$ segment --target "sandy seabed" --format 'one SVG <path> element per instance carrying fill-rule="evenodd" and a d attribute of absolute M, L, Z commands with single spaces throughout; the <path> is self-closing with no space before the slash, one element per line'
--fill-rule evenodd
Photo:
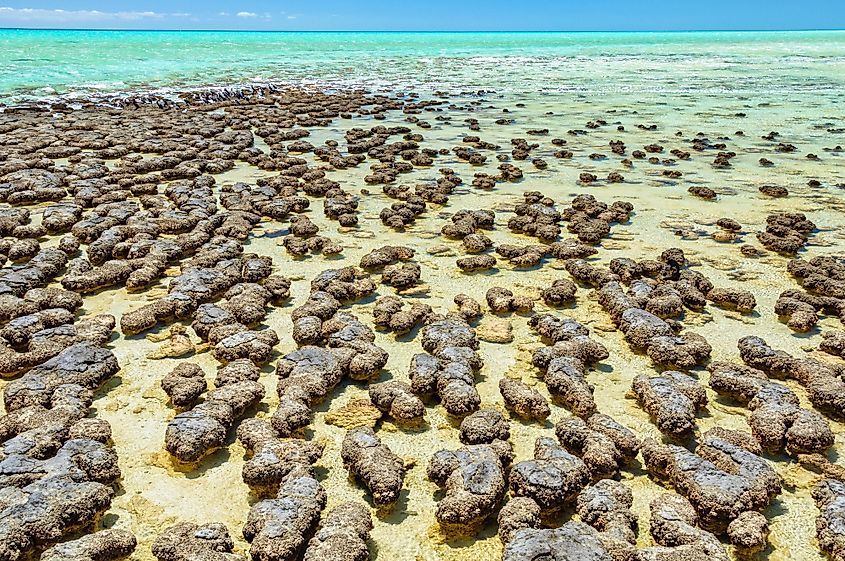
<path fill-rule="evenodd" d="M 343 250 L 339 255 L 292 256 L 282 244 L 290 234 L 288 219 L 261 218 L 243 241 L 243 251 L 273 258 L 273 272 L 292 280 L 289 301 L 268 307 L 261 326 L 279 334 L 272 359 L 260 367 L 265 397 L 244 416 L 269 419 L 278 406 L 276 361 L 296 348 L 290 311 L 307 302 L 311 280 L 324 270 L 356 265 L 370 251 L 388 244 L 412 248 L 422 273 L 419 284 L 401 291 L 380 282 L 375 271 L 376 292 L 343 306 L 375 331 L 375 344 L 390 353 L 388 362 L 373 381 L 407 380 L 412 355 L 422 352 L 419 327 L 400 337 L 373 325 L 373 310 L 379 297 L 396 294 L 409 303 L 422 302 L 441 314 L 457 309 L 452 299 L 461 292 L 482 303 L 484 317 L 475 321 L 484 365 L 475 378 L 482 407 L 501 410 L 509 420 L 515 464 L 532 458 L 536 437 L 554 435 L 554 423 L 573 414 L 549 393 L 540 371 L 531 364 L 531 352 L 544 344 L 527 324 L 531 314 L 547 313 L 579 321 L 610 356 L 588 371 L 597 408 L 642 437 L 669 442 L 633 397 L 630 385 L 637 374 L 657 375 L 658 369 L 648 356 L 634 351 L 598 301 L 594 287 L 579 283 L 574 301 L 551 309 L 540 294 L 559 278 L 571 279 L 563 261 L 547 255 L 537 267 L 517 268 L 500 256 L 494 269 L 467 274 L 455 262 L 468 254 L 460 241 L 442 236 L 440 230 L 460 209 L 492 209 L 496 214 L 494 227 L 486 232 L 494 246 L 539 243 L 538 239 L 510 231 L 508 223 L 527 191 L 539 191 L 563 210 L 575 196 L 587 193 L 606 203 L 623 199 L 635 207 L 627 222 L 613 225 L 589 262 L 604 267 L 614 258 L 657 259 L 666 248 L 681 247 L 691 267 L 717 286 L 749 290 L 757 301 L 753 313 L 743 313 L 709 303 L 699 311 L 683 309 L 682 326 L 703 336 L 712 347 L 711 360 L 740 362 L 736 342 L 747 334 L 761 336 L 776 350 L 840 365 L 844 362 L 817 349 L 823 332 L 843 329 L 838 317 L 821 314 L 817 325 L 805 333 L 793 332 L 773 310 L 780 293 L 801 286 L 786 270 L 791 256 L 764 249 L 754 234 L 765 229 L 768 214 L 800 211 L 817 226 L 797 258 L 843 254 L 842 152 L 829 150 L 841 139 L 814 126 L 814 119 L 734 102 L 721 106 L 668 108 L 654 102 L 616 104 L 546 97 L 513 100 L 490 92 L 482 95 L 454 94 L 412 116 L 397 109 L 355 112 L 352 118 L 302 126 L 293 120 L 290 127 L 309 131 L 303 139 L 315 147 L 337 140 L 341 155 L 346 155 L 345 132 L 353 127 L 408 127 L 425 138 L 418 146 L 449 151 L 394 177 L 391 185 L 432 185 L 446 166 L 462 179 L 444 205 L 432 204 L 401 232 L 384 224 L 378 214 L 396 201 L 365 181 L 377 159 L 370 158 L 355 167 L 336 169 L 310 152 L 283 152 L 290 139 L 270 145 L 257 134 L 263 126 L 257 117 L 271 106 L 251 105 L 249 99 L 188 107 L 198 123 L 231 114 L 242 128 L 245 114 L 252 117 L 253 146 L 270 159 L 291 155 L 304 160 L 357 199 L 358 226 L 346 227 L 324 215 L 321 197 L 310 197 L 310 207 L 302 213 Z M 122 369 L 97 390 L 89 415 L 109 422 L 121 473 L 110 505 L 95 527 L 129 529 L 139 540 L 131 559 L 152 559 L 151 544 L 165 528 L 179 522 L 223 522 L 233 536 L 235 553 L 248 555 L 250 546 L 240 534 L 250 508 L 263 498 L 243 482 L 241 472 L 250 455 L 230 428 L 224 445 L 192 464 L 178 463 L 164 447 L 165 429 L 176 413 L 160 383 L 175 366 L 187 362 L 201 366 L 211 384 L 219 363 L 191 327 L 191 320 L 162 322 L 140 334 L 124 335 L 120 328 L 121 316 L 166 296 L 169 279 L 180 275 L 179 260 L 173 260 L 157 281 L 140 291 L 116 285 L 85 293 L 77 318 L 113 314 L 119 323 L 108 344 Z M 314 472 L 329 496 L 325 511 L 350 499 L 371 506 L 374 525 L 368 544 L 371 559 L 424 560 L 494 559 L 503 555 L 494 512 L 475 535 L 462 537 L 441 533 L 434 513 L 444 491 L 426 477 L 426 466 L 436 450 L 459 448 L 459 419 L 447 413 L 437 399 L 427 399 L 423 425 L 409 429 L 388 417 L 363 419 L 349 408 L 368 398 L 368 383 L 345 378 L 316 406 L 308 429 L 295 435 L 326 444 Z M 802 467 L 793 456 L 783 453 L 764 456 L 783 480 L 783 489 L 763 512 L 770 525 L 769 546 L 754 559 L 823 560 L 816 538 L 817 509 L 810 492 L 819 475 Z M 393 508 L 375 508 L 368 490 L 343 467 L 339 449 L 348 429 L 356 424 L 374 424 L 377 436 L 407 465 L 402 492 Z M 107 159 L 87 145 L 71 156 L 50 159 L 73 201 L 72 184 L 85 164 L 102 159 L 105 183 L 133 168 L 132 154 L 149 161 L 160 154 L 132 149 L 135 138 L 160 132 L 133 120 L 133 111 L 166 124 L 174 110 L 128 107 L 115 112 L 114 121 L 126 123 L 133 138 L 127 155 Z M 710 373 L 700 364 L 689 371 L 707 390 L 708 404 L 695 416 L 696 431 L 682 443 L 693 451 L 702 434 L 715 426 L 749 432 L 746 406 L 717 396 L 708 385 Z M 672 488 L 650 476 L 640 458 L 623 467 L 618 478 L 633 491 L 638 547 L 655 545 L 649 530 L 649 502 Z M 521 419 L 507 410 L 497 384 L 504 377 L 517 377 L 550 400 L 551 416 L 544 422 Z M 1 114 L 0 167 L 15 160 L 22 129 L 37 137 L 54 134 L 50 127 L 80 112 L 31 115 L 20 124 Z M 475 173 L 498 175 L 496 154 L 511 155 L 513 137 L 537 144 L 526 160 L 510 160 L 525 173 L 520 181 L 500 181 L 487 190 L 472 186 Z M 213 175 L 215 196 L 226 186 L 241 182 L 251 185 L 280 173 L 234 157 L 231 168 Z M 485 293 L 496 285 L 533 299 L 534 312 L 495 314 L 486 307 Z M 177 358 L 152 358 L 166 343 L 167 330 L 177 323 L 184 325 L 196 351 Z M 473 166 L 451 151 L 469 134 L 497 146 L 476 149 L 487 161 Z M 692 150 L 692 141 L 699 131 L 735 154 L 725 169 L 712 166 L 718 149 Z M 742 224 L 736 239 L 721 243 L 712 237 L 724 216 Z M 491 320 L 513 326 L 512 343 L 486 342 Z M 656 164 L 640 158 L 624 165 L 631 152 L 655 143 L 665 147 Z M 837 464 L 845 442 L 842 422 L 828 419 L 836 439 L 826 456 Z M 42 210 L 54 202 L 26 202 L 13 207 L 30 209 L 32 224 L 40 224 Z M 763 184 L 787 187 L 789 196 L 774 199 L 758 191 Z M 785 379 L 805 408 L 813 409 L 803 385 Z M 714 189 L 715 200 L 703 200 L 687 191 L 695 185 Z M 40 248 L 57 247 L 61 232 L 39 236 Z M 576 515 L 568 507 L 545 522 L 559 524 Z M 599 118 L 607 123 L 576 134 L 567 133 Z M 611 154 L 609 141 L 625 142 L 625 155 Z M 81 109 L 96 124 L 106 109 Z M 679 160 L 668 153 L 674 148 L 692 152 L 689 160 Z M 796 145 L 795 153 L 776 152 L 777 141 Z M 160 137 L 180 142 L 175 130 L 164 128 Z M 622 173 L 623 183 L 606 182 L 609 172 Z M 776 142 L 760 138 L 771 130 L 781 133 Z M 742 245 L 757 247 L 758 255 L 742 254 Z M 170 180 L 163 174 L 157 183 L 161 194 Z M 554 156 L 562 148 L 573 152 L 568 160 Z M 52 145 L 74 145 L 66 134 Z M 773 168 L 758 165 L 762 156 L 775 162 Z M 596 174 L 595 182 L 580 181 L 584 172 Z M 469 130 L 467 118 L 477 119 L 479 131 Z M 535 157 L 547 161 L 545 170 L 534 166 Z M 21 372 L 0 381 L 2 390 Z M 681 177 L 667 177 L 663 170 L 681 171 Z M 552 138 L 566 139 L 565 147 L 552 144 Z M 572 237 L 563 221 L 561 238 Z M 401 140 L 402 134 L 388 137 L 387 144 Z M 60 273 L 49 286 L 62 286 Z M 504 116 L 514 122 L 496 125 Z M 226 121 L 213 122 L 228 131 Z M 96 126 L 85 133 L 97 137 Z"/>

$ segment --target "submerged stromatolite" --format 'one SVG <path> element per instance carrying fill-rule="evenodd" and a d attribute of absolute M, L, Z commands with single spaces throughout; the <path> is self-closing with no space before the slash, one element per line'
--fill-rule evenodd
<path fill-rule="evenodd" d="M 585 420 L 577 417 L 564 419 L 556 424 L 555 429 L 556 435 L 561 445 L 570 452 L 579 456 L 589 469 L 594 478 L 613 477 L 627 463 L 632 461 L 638 453 L 641 445 L 639 438 L 629 429 L 608 416 L 596 412 Z"/>
<path fill-rule="evenodd" d="M 83 536 L 77 539 L 61 543 L 47 550 L 41 554 L 41 560 L 46 561 L 109 561 L 126 557 L 134 551 L 137 544 L 135 536 L 127 530 L 106 529 Z"/>
<path fill-rule="evenodd" d="M 649 413 L 661 431 L 671 436 L 680 438 L 687 437 L 695 427 L 696 413 L 708 403 L 704 388 L 691 376 L 676 371 L 667 371 L 659 376 L 651 377 L 641 374 L 634 378 L 632 389 L 640 406 Z"/>
<path fill-rule="evenodd" d="M 733 443 L 714 436 L 705 438 L 694 453 L 676 445 L 660 445 L 652 441 L 645 441 L 642 451 L 645 464 L 650 473 L 668 480 L 690 500 L 699 516 L 703 527 L 721 533 L 726 531 L 728 524 L 743 512 L 764 509 L 781 490 L 781 478 L 770 465 L 761 457 Z"/>
<path fill-rule="evenodd" d="M 533 459 L 520 462 L 514 465 L 509 476 L 510 488 L 515 496 L 525 496 L 531 498 L 544 510 L 555 510 L 561 508 L 568 501 L 572 500 L 586 485 L 590 479 L 590 471 L 580 458 L 568 452 L 551 438 L 541 437 L 536 440 Z"/>
<path fill-rule="evenodd" d="M 463 531 L 470 529 L 482 522 L 491 514 L 507 490 L 505 470 L 512 460 L 512 450 L 509 443 L 497 440 L 489 444 L 467 445 L 454 451 L 442 450 L 435 453 L 430 460 L 427 470 L 428 477 L 439 485 L 445 487 L 446 495 L 437 505 L 436 518 L 442 526 Z"/>
<path fill-rule="evenodd" d="M 227 529 L 223 524 L 215 523 L 200 525 L 186 522 L 182 522 L 168 528 L 156 539 L 152 546 L 152 554 L 160 561 L 186 561 L 199 558 L 208 558 L 220 561 L 243 561 L 242 557 L 233 553 L 234 543 Z"/>
<path fill-rule="evenodd" d="M 816 520 L 816 529 L 820 548 L 829 554 L 834 561 L 839 561 L 845 551 L 845 531 L 843 531 L 843 522 L 845 522 L 845 482 L 829 479 L 824 479 L 817 484 L 812 491 L 812 495 L 820 512 Z"/>
<path fill-rule="evenodd" d="M 724 362 L 716 362 L 709 365 L 710 375 L 710 387 L 723 396 L 731 398 L 746 404 L 753 411 L 747 421 L 754 435 L 765 450 L 772 452 L 778 452 L 785 449 L 792 453 L 812 453 L 823 452 L 834 444 L 834 435 L 827 421 L 816 412 L 800 407 L 798 397 L 786 386 L 770 381 L 764 372 L 747 366 Z"/>
<path fill-rule="evenodd" d="M 841 379 L 842 367 L 834 364 L 825 363 L 812 359 L 803 359 L 795 358 L 783 351 L 772 349 L 762 338 L 755 336 L 748 336 L 739 340 L 737 344 L 742 359 L 748 366 L 759 369 L 776 378 L 795 379 L 806 388 L 810 400 L 819 410 L 836 418 L 845 417 L 845 381 Z"/>
<path fill-rule="evenodd" d="M 223 368 L 217 379 L 217 388 L 206 393 L 205 400 L 192 408 L 176 415 L 168 424 L 165 435 L 165 448 L 177 459 L 184 462 L 196 462 L 204 456 L 223 445 L 229 429 L 251 407 L 258 403 L 264 396 L 265 391 L 252 370 L 233 362 Z"/>
<path fill-rule="evenodd" d="M 298 557 L 316 528 L 327 499 L 325 490 L 314 478 L 294 470 L 283 480 L 275 497 L 262 500 L 254 504 L 250 510 L 243 529 L 243 536 L 251 543 L 250 552 L 252 559 L 256 561 L 292 561 Z"/>
<path fill-rule="evenodd" d="M 375 504 L 382 505 L 394 503 L 398 498 L 402 488 L 405 469 L 403 460 L 392 452 L 378 437 L 370 428 L 364 427 L 351 430 L 346 435 L 343 441 L 341 451 L 341 457 L 349 472 L 360 479 L 369 490 Z"/>

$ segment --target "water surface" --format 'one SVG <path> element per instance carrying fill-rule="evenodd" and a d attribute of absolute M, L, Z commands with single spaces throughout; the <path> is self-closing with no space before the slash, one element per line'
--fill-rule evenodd
<path fill-rule="evenodd" d="M 841 91 L 845 83 L 845 31 L 781 32 L 585 33 L 416 33 L 80 31 L 43 30 L 0 30 L 0 101 L 10 102 L 52 94 L 112 92 L 141 88 L 163 88 L 253 82 L 329 82 L 414 85 L 419 87 L 480 88 L 526 92 L 572 92 L 590 94 L 612 93 L 769 95 L 774 96 Z"/>

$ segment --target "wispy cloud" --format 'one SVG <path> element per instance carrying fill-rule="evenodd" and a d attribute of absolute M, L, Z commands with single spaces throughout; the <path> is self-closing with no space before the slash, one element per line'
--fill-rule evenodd
<path fill-rule="evenodd" d="M 57 24 L 62 25 L 77 24 L 93 24 L 113 22 L 127 22 L 162 19 L 171 17 L 180 18 L 190 17 L 190 13 L 166 13 L 151 11 L 111 11 L 89 10 L 74 10 L 31 8 L 14 8 L 0 5 L 0 24 L 5 22 L 33 24 Z"/>
<path fill-rule="evenodd" d="M 247 11 L 242 11 L 235 14 L 236 17 L 246 19 L 272 20 L 272 15 L 266 12 L 264 13 L 259 13 Z M 221 13 L 220 16 L 225 15 Z"/>

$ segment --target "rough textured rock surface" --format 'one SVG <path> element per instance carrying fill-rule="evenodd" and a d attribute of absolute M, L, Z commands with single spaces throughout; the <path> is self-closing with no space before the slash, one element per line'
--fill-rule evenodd
<path fill-rule="evenodd" d="M 321 523 L 315 535 L 310 541 L 303 557 L 304 561 L 321 561 L 329 559 L 340 561 L 367 561 L 370 557 L 367 545 L 370 531 L 373 527 L 371 516 L 368 508 L 362 504 L 354 502 L 348 502 L 339 505 L 330 511 Z"/>
<path fill-rule="evenodd" d="M 762 457 L 717 436 L 710 436 L 705 438 L 694 453 L 676 445 L 660 445 L 652 441 L 645 441 L 642 450 L 644 462 L 649 472 L 657 477 L 667 479 L 676 489 L 688 499 L 698 513 L 702 527 L 721 533 L 725 532 L 729 524 L 743 512 L 764 509 L 781 490 L 781 478 Z"/>
<path fill-rule="evenodd" d="M 259 501 L 251 508 L 243 529 L 243 536 L 251 543 L 250 554 L 254 561 L 292 561 L 298 558 L 319 523 L 320 514 L 326 503 L 326 492 L 317 480 L 310 476 L 295 470 L 288 475 L 281 484 L 275 497 Z"/>
<path fill-rule="evenodd" d="M 43 561 L 109 561 L 126 557 L 135 550 L 137 543 L 135 536 L 131 532 L 124 530 L 106 529 L 95 533 L 89 534 L 77 539 L 61 543 L 43 552 L 39 558 Z"/>
<path fill-rule="evenodd" d="M 772 349 L 761 337 L 747 336 L 739 340 L 737 344 L 742 360 L 749 366 L 763 371 L 774 378 L 783 379 L 794 379 L 806 388 L 809 399 L 817 409 L 835 418 L 845 418 L 845 382 L 842 378 L 843 367 L 807 358 L 795 358 L 783 351 Z"/>
<path fill-rule="evenodd" d="M 395 381 L 389 381 L 378 384 L 369 385 L 369 396 L 371 401 L 377 408 L 398 420 L 410 421 L 420 419 L 425 413 L 425 408 L 423 403 L 412 391 L 411 387 L 403 382 Z"/>
<path fill-rule="evenodd" d="M 785 449 L 791 453 L 802 454 L 822 453 L 834 444 L 834 436 L 829 424 L 823 417 L 814 411 L 800 407 L 798 397 L 786 386 L 770 381 L 764 372 L 747 366 L 724 362 L 713 362 L 708 367 L 711 373 L 710 386 L 720 395 L 746 404 L 752 412 L 747 420 L 754 436 L 765 450 L 776 453 Z"/>
<path fill-rule="evenodd" d="M 241 556 L 231 553 L 234 548 L 234 543 L 226 527 L 219 523 L 200 525 L 183 522 L 165 529 L 152 545 L 152 554 L 160 561 L 188 561 L 194 559 L 213 559 L 217 561 L 244 561 Z"/>
<path fill-rule="evenodd" d="M 570 452 L 580 457 L 590 470 L 593 478 L 612 477 L 627 463 L 631 462 L 637 455 L 641 446 L 639 438 L 629 429 L 608 416 L 596 412 L 585 420 L 577 417 L 571 417 L 558 422 L 555 427 L 556 435 L 561 445 Z"/>
<path fill-rule="evenodd" d="M 463 444 L 490 444 L 496 440 L 507 441 L 510 437 L 509 423 L 502 413 L 493 409 L 482 409 L 467 416 L 461 421 L 460 427 L 460 439 Z"/>
<path fill-rule="evenodd" d="M 812 495 L 819 510 L 819 514 L 816 520 L 816 530 L 820 549 L 829 554 L 834 561 L 839 561 L 845 557 L 845 482 L 829 479 L 824 479 L 818 483 L 812 491 Z"/>
<path fill-rule="evenodd" d="M 514 412 L 518 416 L 528 420 L 536 420 L 543 421 L 550 416 L 551 410 L 547 401 L 540 393 L 523 382 L 512 378 L 502 378 L 499 383 L 499 389 L 506 406 Z"/>
<path fill-rule="evenodd" d="M 503 497 L 507 489 L 505 470 L 512 460 L 512 450 L 507 442 L 495 441 L 490 444 L 468 445 L 454 451 L 442 450 L 435 453 L 428 464 L 427 471 L 428 478 L 444 488 L 447 495 L 437 504 L 436 517 L 441 526 L 463 532 L 470 531 L 490 515 Z"/>
<path fill-rule="evenodd" d="M 547 559 L 557 561 L 613 561 L 612 557 L 600 539 L 597 531 L 584 523 L 576 522 L 568 522 L 559 528 L 553 529 L 538 529 L 528 528 L 520 529 L 512 534 L 502 557 L 503 561 L 534 561 L 540 559 Z"/>
<path fill-rule="evenodd" d="M 384 444 L 380 440 L 370 428 L 360 428 L 348 431 L 342 443 L 341 456 L 344 464 L 349 471 L 364 483 L 371 493 L 374 503 L 378 505 L 390 504 L 396 502 L 402 489 L 405 468 L 402 458 L 398 457 Z"/>
<path fill-rule="evenodd" d="M 716 536 L 697 526 L 698 518 L 695 510 L 688 500 L 679 495 L 666 493 L 653 500 L 650 504 L 651 517 L 650 532 L 658 546 L 645 548 L 637 552 L 637 559 L 644 561 L 686 560 L 691 559 L 699 560 L 712 559 L 718 561 L 728 561 L 729 558 L 725 549 Z"/>
<path fill-rule="evenodd" d="M 520 462 L 514 465 L 509 476 L 510 489 L 515 496 L 524 496 L 532 499 L 544 510 L 555 510 L 563 507 L 565 503 L 574 499 L 590 480 L 590 470 L 580 458 L 568 452 L 551 438 L 541 437 L 535 442 L 534 459 Z"/>
<path fill-rule="evenodd" d="M 322 455 L 324 447 L 323 443 L 296 439 L 283 439 L 270 423 L 262 419 L 251 418 L 242 422 L 237 430 L 238 438 L 251 455 L 244 465 L 242 472 L 243 481 L 252 488 L 273 490 L 292 473 L 314 475 L 312 466 Z"/>
<path fill-rule="evenodd" d="M 675 371 L 666 371 L 662 375 L 653 377 L 642 374 L 636 376 L 632 384 L 632 389 L 641 407 L 650 414 L 658 428 L 664 433 L 673 437 L 682 438 L 689 436 L 695 427 L 695 419 L 697 412 L 707 404 L 707 398 L 704 388 L 691 376 Z"/>

